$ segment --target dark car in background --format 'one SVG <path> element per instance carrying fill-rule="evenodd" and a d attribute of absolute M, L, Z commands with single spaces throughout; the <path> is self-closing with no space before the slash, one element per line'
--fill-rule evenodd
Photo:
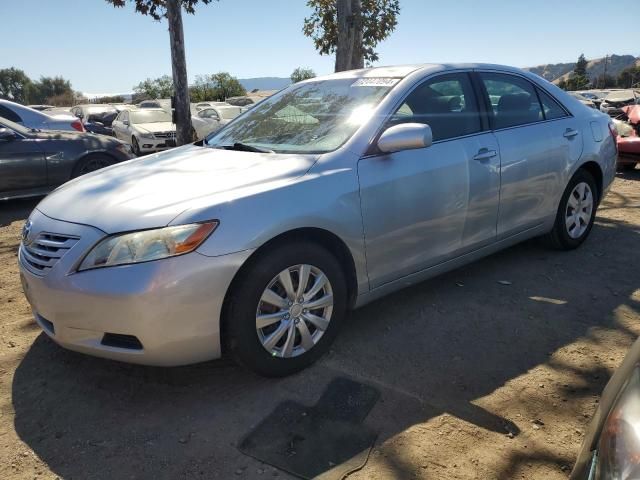
<path fill-rule="evenodd" d="M 134 158 L 132 151 L 128 145 L 116 139 L 98 135 L 60 131 L 44 131 L 27 128 L 0 117 L 0 200 L 23 197 L 44 195 L 68 180 L 110 165 Z"/>
<path fill-rule="evenodd" d="M 71 113 L 82 121 L 84 127 L 87 132 L 104 135 L 113 136 L 112 123 L 119 112 L 114 106 L 107 104 L 87 104 L 85 105 L 77 105 L 72 108 Z"/>

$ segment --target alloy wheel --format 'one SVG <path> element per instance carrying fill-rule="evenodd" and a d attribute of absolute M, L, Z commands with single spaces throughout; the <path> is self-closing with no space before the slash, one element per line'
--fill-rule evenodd
<path fill-rule="evenodd" d="M 565 223 L 568 235 L 574 239 L 580 238 L 588 228 L 593 214 L 594 200 L 593 194 L 589 185 L 585 182 L 579 182 L 574 188 L 568 198 L 566 207 L 565 218 Z"/>
<path fill-rule="evenodd" d="M 286 268 L 271 280 L 261 295 L 256 312 L 256 330 L 261 344 L 272 356 L 284 358 L 295 357 L 309 351 L 318 343 L 328 327 L 331 320 L 334 303 L 332 286 L 326 275 L 317 267 L 305 263 Z"/>

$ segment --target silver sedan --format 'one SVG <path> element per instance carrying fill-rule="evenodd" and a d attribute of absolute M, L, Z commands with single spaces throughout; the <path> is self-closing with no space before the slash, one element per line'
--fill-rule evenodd
<path fill-rule="evenodd" d="M 416 65 L 350 71 L 297 83 L 258 104 L 198 145 L 191 145 L 136 160 L 69 182 L 44 199 L 32 213 L 24 229 L 19 259 L 24 288 L 39 326 L 57 343 L 72 350 L 123 361 L 156 365 L 178 365 L 218 358 L 224 350 L 246 366 L 264 375 L 286 375 L 308 366 L 327 351 L 350 309 L 527 239 L 540 236 L 555 248 L 574 249 L 586 240 L 592 228 L 596 210 L 614 178 L 616 157 L 615 131 L 609 119 L 535 75 L 514 68 L 480 64 Z"/>

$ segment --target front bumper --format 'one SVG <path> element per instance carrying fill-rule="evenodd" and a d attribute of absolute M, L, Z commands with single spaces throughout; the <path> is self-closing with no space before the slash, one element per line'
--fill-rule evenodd
<path fill-rule="evenodd" d="M 138 141 L 141 152 L 147 153 L 154 152 L 162 151 L 176 146 L 175 137 L 169 138 L 146 138 L 140 137 Z"/>
<path fill-rule="evenodd" d="M 76 272 L 76 267 L 88 250 L 106 234 L 92 227 L 54 220 L 35 210 L 31 217 L 32 230 L 30 235 L 37 236 L 39 232 L 51 232 L 79 237 L 78 241 L 44 274 L 36 274 L 25 259 L 24 245 L 20 246 L 19 261 L 22 281 L 25 294 L 32 308 L 36 321 L 47 335 L 64 348 L 96 356 L 133 363 L 162 366 L 178 366 L 217 358 L 221 355 L 220 318 L 224 298 L 232 279 L 251 252 L 247 251 L 215 257 L 208 257 L 195 252 L 181 256 L 138 264 Z"/>

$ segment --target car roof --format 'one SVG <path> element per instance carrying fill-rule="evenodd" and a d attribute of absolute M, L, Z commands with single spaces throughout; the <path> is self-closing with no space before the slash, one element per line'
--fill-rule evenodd
<path fill-rule="evenodd" d="M 423 64 L 412 64 L 392 66 L 383 66 L 340 72 L 319 77 L 315 77 L 305 81 L 310 82 L 319 80 L 347 78 L 362 77 L 391 77 L 402 78 L 406 77 L 412 73 L 420 70 L 425 73 L 434 72 L 465 69 L 478 69 L 499 70 L 514 73 L 524 73 L 522 69 L 504 65 L 484 63 L 425 63 Z"/>

